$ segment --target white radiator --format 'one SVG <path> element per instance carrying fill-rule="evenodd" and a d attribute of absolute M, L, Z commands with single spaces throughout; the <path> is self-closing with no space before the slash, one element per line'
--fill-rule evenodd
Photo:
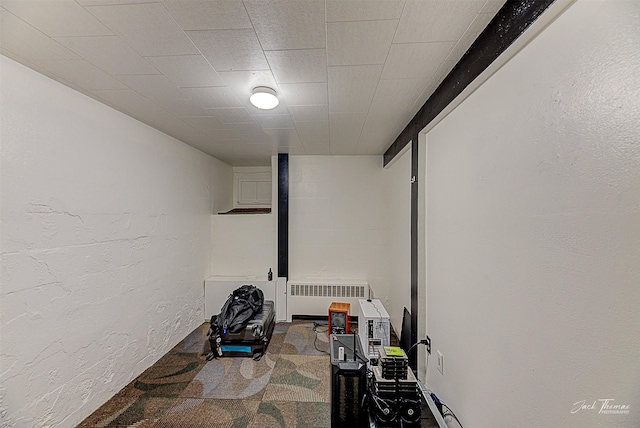
<path fill-rule="evenodd" d="M 329 307 L 332 302 L 341 302 L 350 303 L 350 316 L 357 315 L 358 307 L 358 299 L 365 299 L 369 298 L 369 286 L 366 281 L 356 280 L 331 280 L 315 279 L 313 280 L 289 280 L 287 283 L 287 321 L 291 321 L 293 315 L 327 316 Z"/>

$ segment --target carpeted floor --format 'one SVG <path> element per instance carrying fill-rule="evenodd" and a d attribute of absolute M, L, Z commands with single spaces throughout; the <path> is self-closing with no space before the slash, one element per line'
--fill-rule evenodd
<path fill-rule="evenodd" d="M 197 427 L 254 428 L 283 427 L 330 427 L 330 408 L 329 404 L 330 384 L 329 356 L 324 352 L 329 348 L 326 327 L 319 327 L 317 335 L 312 321 L 295 321 L 291 323 L 277 323 L 265 354 L 258 362 L 248 358 L 221 358 L 207 362 L 205 357 L 209 350 L 206 334 L 208 322 L 197 328 L 173 349 L 81 423 L 78 427 L 154 427 L 188 428 Z"/>

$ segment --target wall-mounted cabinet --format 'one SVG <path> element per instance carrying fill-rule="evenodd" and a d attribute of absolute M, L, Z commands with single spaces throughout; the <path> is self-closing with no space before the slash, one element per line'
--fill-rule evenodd
<path fill-rule="evenodd" d="M 271 167 L 234 167 L 234 208 L 271 208 L 272 183 Z"/>

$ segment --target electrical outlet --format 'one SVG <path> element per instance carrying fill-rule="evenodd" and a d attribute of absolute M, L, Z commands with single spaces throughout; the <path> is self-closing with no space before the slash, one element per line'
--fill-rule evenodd
<path fill-rule="evenodd" d="M 429 336 L 426 336 L 426 349 L 429 355 L 430 353 L 431 355 L 431 340 Z"/>
<path fill-rule="evenodd" d="M 443 376 L 443 354 L 438 350 L 437 349 L 437 354 L 438 358 L 437 365 L 438 370 Z"/>

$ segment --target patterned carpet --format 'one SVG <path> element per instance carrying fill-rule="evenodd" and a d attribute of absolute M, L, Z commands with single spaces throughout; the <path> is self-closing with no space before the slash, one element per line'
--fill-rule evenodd
<path fill-rule="evenodd" d="M 78 427 L 138 427 L 169 428 L 222 427 L 226 428 L 311 427 L 330 427 L 329 387 L 330 380 L 329 357 L 325 352 L 328 348 L 328 339 L 323 327 L 319 327 L 317 335 L 312 321 L 295 321 L 291 323 L 277 323 L 265 354 L 258 362 L 248 358 L 223 358 L 206 361 L 205 356 L 210 351 L 206 334 L 208 323 L 201 325 L 161 359 L 81 423 Z"/>

